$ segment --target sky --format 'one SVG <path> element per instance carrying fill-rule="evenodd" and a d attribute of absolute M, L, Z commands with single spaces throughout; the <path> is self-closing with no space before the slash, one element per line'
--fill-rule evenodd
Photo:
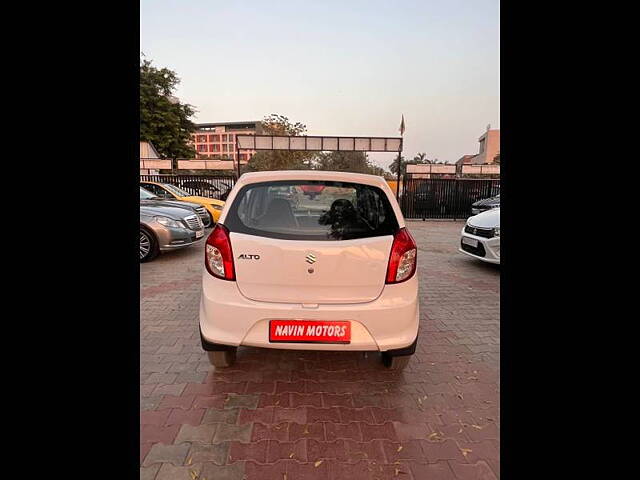
<path fill-rule="evenodd" d="M 177 72 L 182 81 L 176 93 L 182 101 L 196 106 L 195 123 L 260 120 L 268 114 L 276 113 L 306 124 L 309 135 L 397 136 L 402 113 L 406 124 L 403 154 L 408 159 L 423 151 L 428 158 L 455 163 L 462 155 L 478 153 L 478 139 L 489 125 L 500 129 L 499 0 L 402 1 L 354 0 L 290 1 L 140 0 L 140 42 L 142 53 L 158 67 L 167 67 Z M 392 153 L 371 153 L 370 158 L 385 168 L 395 159 Z"/>

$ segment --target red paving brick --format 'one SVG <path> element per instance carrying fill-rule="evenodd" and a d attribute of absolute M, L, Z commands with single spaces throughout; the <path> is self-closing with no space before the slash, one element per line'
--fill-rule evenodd
<path fill-rule="evenodd" d="M 173 409 L 170 414 L 166 421 L 165 425 L 178 425 L 187 424 L 196 426 L 200 424 L 206 410 L 205 408 L 199 409 L 186 410 L 177 408 L 179 409 Z"/>
<path fill-rule="evenodd" d="M 303 439 L 295 442 L 282 442 L 274 440 L 268 440 L 267 457 L 267 462 L 272 463 L 278 460 L 294 459 L 303 462 L 307 461 L 307 449 L 308 441 Z"/>
<path fill-rule="evenodd" d="M 229 461 L 232 462 L 239 460 L 252 460 L 261 463 L 266 463 L 268 440 L 261 440 L 263 441 L 248 443 L 230 442 L 229 451 Z"/>
<path fill-rule="evenodd" d="M 141 464 L 154 444 L 173 445 L 181 428 L 199 428 L 210 408 L 206 428 L 217 429 L 225 422 L 224 433 L 194 447 L 210 453 L 197 453 L 193 470 L 222 478 L 271 479 L 345 479 L 499 479 L 499 352 L 499 267 L 484 264 L 457 253 L 461 222 L 409 222 L 408 225 L 419 246 L 418 274 L 421 282 L 421 333 L 416 353 L 404 372 L 393 372 L 380 367 L 379 355 L 343 352 L 284 351 L 241 347 L 235 367 L 218 371 L 210 367 L 201 347 L 197 327 L 202 266 L 202 245 L 162 255 L 152 262 L 141 265 L 141 441 L 140 458 Z M 181 471 L 188 475 L 190 454 L 182 467 L 163 462 L 157 478 Z M 146 466 L 145 475 L 153 471 Z"/>

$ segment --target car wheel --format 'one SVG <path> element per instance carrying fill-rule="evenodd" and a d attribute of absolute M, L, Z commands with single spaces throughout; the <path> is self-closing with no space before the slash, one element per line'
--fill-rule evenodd
<path fill-rule="evenodd" d="M 229 349 L 231 350 L 217 351 L 209 351 L 207 352 L 210 364 L 217 368 L 226 368 L 231 366 L 235 363 L 236 353 L 236 349 Z"/>
<path fill-rule="evenodd" d="M 408 364 L 411 358 L 411 355 L 397 356 L 391 356 L 383 352 L 382 359 L 384 366 L 391 370 L 395 370 L 400 371 L 404 369 Z"/>
<path fill-rule="evenodd" d="M 154 235 L 144 228 L 140 228 L 140 245 L 139 249 L 140 261 L 142 263 L 147 262 L 153 260 L 157 256 L 159 252 L 159 248 L 158 243 Z"/>

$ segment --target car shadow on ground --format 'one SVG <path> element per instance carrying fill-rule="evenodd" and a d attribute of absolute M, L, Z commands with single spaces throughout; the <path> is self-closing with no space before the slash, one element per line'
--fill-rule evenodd
<path fill-rule="evenodd" d="M 457 259 L 462 262 L 467 262 L 468 265 L 474 268 L 476 268 L 480 271 L 491 274 L 495 274 L 500 275 L 500 264 L 495 264 L 487 262 L 470 257 L 464 256 L 464 257 Z"/>
<path fill-rule="evenodd" d="M 242 346 L 237 349 L 236 361 L 232 367 L 221 369 L 216 369 L 212 366 L 209 371 L 214 379 L 219 375 L 225 376 L 235 370 L 252 371 L 261 376 L 268 372 L 271 379 L 282 381 L 309 380 L 313 381 L 342 380 L 358 381 L 366 379 L 362 376 L 373 372 L 387 372 L 386 376 L 391 381 L 401 372 L 390 370 L 383 366 L 381 353 L 373 351 L 366 352 L 358 351 L 343 352 L 337 351 L 288 350 Z"/>

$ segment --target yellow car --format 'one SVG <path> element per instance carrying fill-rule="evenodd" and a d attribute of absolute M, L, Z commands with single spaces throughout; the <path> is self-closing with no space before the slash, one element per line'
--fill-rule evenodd
<path fill-rule="evenodd" d="M 187 192 L 176 186 L 165 183 L 145 181 L 141 181 L 140 186 L 159 197 L 195 203 L 199 204 L 205 207 L 212 219 L 212 223 L 217 223 L 225 203 L 224 201 L 211 198 L 191 195 Z"/>

